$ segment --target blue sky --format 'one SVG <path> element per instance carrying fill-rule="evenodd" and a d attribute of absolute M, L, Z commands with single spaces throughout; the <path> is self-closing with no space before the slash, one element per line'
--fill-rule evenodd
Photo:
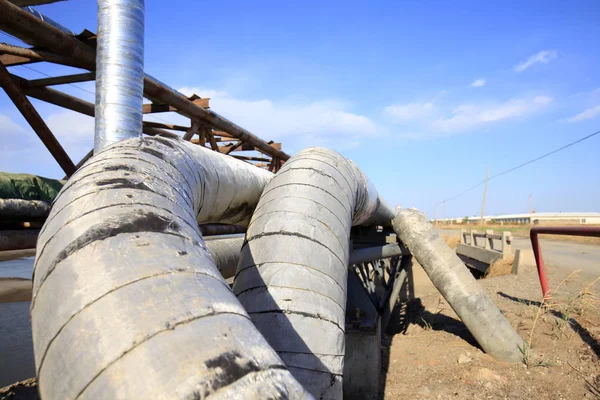
<path fill-rule="evenodd" d="M 146 71 L 181 91 L 211 97 L 211 108 L 267 140 L 281 141 L 285 151 L 292 153 L 314 144 L 336 149 L 354 160 L 367 173 L 389 203 L 419 208 L 433 216 L 434 205 L 483 180 L 487 167 L 493 175 L 600 129 L 600 26 L 597 22 L 600 6 L 597 1 L 557 2 L 374 2 L 250 2 L 146 1 Z M 486 214 L 529 212 L 529 194 L 537 211 L 600 211 L 600 135 L 580 144 L 489 183 Z M 0 93 L 0 170 L 62 177 L 61 171 L 4 93 Z M 33 102 L 76 162 L 92 147 L 93 120 L 34 100 Z M 96 10 L 94 1 L 69 1 L 37 8 L 74 31 L 96 30 Z M 483 186 L 446 203 L 447 217 L 480 214 Z M 93 102 L 93 83 L 58 88 Z M 69 68 L 38 64 L 31 66 L 47 74 L 73 73 Z M 39 73 L 16 66 L 11 71 L 27 78 L 41 78 Z M 181 124 L 180 116 L 163 114 L 158 117 Z M 0 40 L 11 42 L 5 35 Z"/>

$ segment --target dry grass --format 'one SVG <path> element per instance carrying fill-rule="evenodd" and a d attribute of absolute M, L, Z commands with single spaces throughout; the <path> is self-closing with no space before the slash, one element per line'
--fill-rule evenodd
<path fill-rule="evenodd" d="M 508 275 L 512 274 L 513 267 L 514 257 L 511 257 L 507 259 L 500 259 L 496 261 L 491 265 L 486 274 L 485 278 L 490 278 L 500 276 Z"/>
<path fill-rule="evenodd" d="M 510 225 L 486 224 L 484 229 L 492 229 L 497 235 L 504 231 L 510 231 L 514 237 L 529 237 L 529 231 L 531 227 L 530 225 Z M 544 234 L 538 236 L 542 239 L 561 241 L 566 241 L 580 243 L 600 245 L 600 238 L 596 237 L 573 236 L 563 235 L 554 235 Z M 455 224 L 445 225 L 441 224 L 437 227 L 441 229 L 465 229 L 469 231 L 473 229 L 480 231 L 482 230 L 480 225 L 473 225 Z M 552 226 L 583 226 L 581 225 L 553 224 Z M 598 226 L 596 225 L 584 225 L 587 226 Z"/>
<path fill-rule="evenodd" d="M 442 237 L 447 244 L 450 248 L 455 249 L 460 241 L 460 235 L 442 235 Z"/>
<path fill-rule="evenodd" d="M 524 341 L 523 347 L 520 348 L 523 355 L 523 361 L 528 368 L 534 366 L 544 366 L 545 363 L 540 359 L 534 361 L 533 353 L 532 349 L 535 329 L 539 321 L 548 322 L 545 315 L 552 312 L 556 316 L 555 320 L 554 332 L 556 339 L 561 339 L 562 335 L 569 337 L 563 332 L 566 326 L 571 326 L 573 316 L 582 316 L 591 310 L 597 310 L 598 304 L 598 299 L 597 294 L 591 290 L 600 281 L 599 277 L 583 287 L 578 296 L 572 299 L 557 300 L 556 298 L 552 297 L 542 299 L 536 311 L 528 341 Z M 600 382 L 592 381 L 585 380 L 589 391 L 600 399 Z M 559 291 L 560 287 L 576 278 L 580 270 L 576 270 L 571 273 L 552 290 L 556 293 Z"/>

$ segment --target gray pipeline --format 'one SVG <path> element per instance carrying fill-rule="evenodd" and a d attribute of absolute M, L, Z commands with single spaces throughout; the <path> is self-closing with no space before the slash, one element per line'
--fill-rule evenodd
<path fill-rule="evenodd" d="M 350 229 L 352 225 L 390 225 L 394 213 L 379 197 L 374 188 L 356 165 L 336 152 L 321 148 L 311 148 L 300 152 L 291 158 L 267 185 L 250 222 L 234 282 L 234 292 L 251 317 L 255 325 L 279 355 L 299 382 L 317 398 L 341 399 L 342 394 L 342 379 L 345 348 L 345 313 Z"/>
<path fill-rule="evenodd" d="M 33 280 L 33 297 L 31 310 L 34 350 L 39 389 L 42 399 L 206 398 L 245 398 L 249 397 L 302 398 L 308 396 L 255 327 L 219 272 L 201 237 L 198 224 L 215 222 L 246 225 L 264 187 L 273 174 L 216 152 L 183 141 L 156 137 L 122 141 L 107 148 L 89 160 L 63 187 L 39 236 Z"/>
<path fill-rule="evenodd" d="M 489 354 L 500 361 L 518 362 L 522 360 L 522 355 L 520 349 L 523 345 L 523 341 L 456 254 L 445 242 L 423 213 L 413 209 L 404 209 L 399 212 L 393 222 L 393 227 L 396 233 L 426 272 L 433 283 L 461 319 L 482 348 Z"/>

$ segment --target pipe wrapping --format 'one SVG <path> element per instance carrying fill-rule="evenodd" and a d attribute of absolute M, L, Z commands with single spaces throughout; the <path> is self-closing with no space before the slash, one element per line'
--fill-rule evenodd
<path fill-rule="evenodd" d="M 94 152 L 97 153 L 106 146 L 128 138 L 139 137 L 142 133 L 142 116 L 144 65 L 144 0 L 98 0 L 98 31 L 96 61 L 96 91 Z"/>
<path fill-rule="evenodd" d="M 234 277 L 240 258 L 240 253 L 245 240 L 245 237 L 223 237 L 215 236 L 213 237 L 205 237 L 206 244 L 219 270 L 225 279 Z M 349 265 L 358 264 L 377 260 L 390 258 L 410 254 L 405 247 L 399 244 L 387 244 L 382 246 L 377 246 L 352 250 L 349 256 Z"/>
<path fill-rule="evenodd" d="M 356 165 L 337 153 L 323 148 L 311 148 L 294 155 L 266 186 L 250 222 L 234 282 L 234 292 L 251 317 L 255 325 L 279 355 L 299 382 L 317 398 L 341 398 L 343 366 L 345 350 L 345 317 L 347 274 L 349 255 L 349 237 L 352 224 L 390 224 L 394 212 L 379 198 L 376 191 Z"/>
<path fill-rule="evenodd" d="M 450 249 L 433 226 L 428 221 L 424 214 L 414 209 L 402 209 L 393 220 L 393 228 L 400 239 L 410 250 L 413 255 L 426 272 L 433 283 L 464 323 L 473 336 L 485 351 L 499 361 L 517 362 L 523 360 L 520 348 L 524 344 L 522 339 L 475 279 L 454 251 Z"/>
<path fill-rule="evenodd" d="M 272 173 L 184 141 L 156 137 L 125 140 L 110 146 L 89 160 L 63 187 L 39 236 L 34 271 L 31 315 L 35 358 L 39 389 L 42 399 L 206 398 L 245 398 L 249 397 L 302 398 L 308 396 L 258 331 L 220 274 L 201 237 L 198 224 L 218 221 L 242 225 L 246 223 Z"/>
<path fill-rule="evenodd" d="M 39 200 L 9 199 L 0 199 L 0 217 L 4 220 L 9 220 L 33 218 L 42 218 L 48 215 L 50 208 L 49 204 L 45 201 Z"/>

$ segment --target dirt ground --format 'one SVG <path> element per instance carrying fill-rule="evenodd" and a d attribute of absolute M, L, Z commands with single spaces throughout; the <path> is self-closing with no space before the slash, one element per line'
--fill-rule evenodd
<path fill-rule="evenodd" d="M 563 283 L 568 274 L 556 269 L 549 274 L 553 297 L 549 306 L 540 308 L 541 291 L 535 267 L 521 267 L 519 274 L 480 280 L 490 296 L 518 332 L 531 346 L 524 344 L 523 353 L 528 365 L 500 363 L 483 353 L 465 327 L 442 297 L 437 294 L 414 300 L 399 308 L 384 337 L 382 385 L 385 399 L 407 398 L 428 399 L 600 399 L 600 307 L 598 299 L 592 292 L 600 292 L 600 280 L 586 290 L 591 281 L 585 282 L 573 274 Z M 530 339 L 532 327 L 534 332 Z"/>

